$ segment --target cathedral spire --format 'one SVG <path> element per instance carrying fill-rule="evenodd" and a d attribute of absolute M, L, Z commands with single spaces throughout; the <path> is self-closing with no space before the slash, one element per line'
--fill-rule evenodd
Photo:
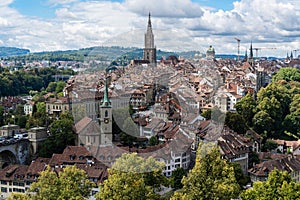
<path fill-rule="evenodd" d="M 147 29 L 147 33 L 148 31 L 152 32 L 152 28 L 151 19 L 151 15 L 149 11 L 148 24 Z"/>
<path fill-rule="evenodd" d="M 253 59 L 253 53 L 252 42 L 251 40 L 250 51 L 250 59 Z"/>

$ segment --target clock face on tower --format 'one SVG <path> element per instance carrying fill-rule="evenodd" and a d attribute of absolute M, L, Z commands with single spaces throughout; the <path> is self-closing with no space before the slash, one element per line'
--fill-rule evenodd
<path fill-rule="evenodd" d="M 104 123 L 107 123 L 105 124 L 109 123 L 109 119 L 105 118 L 104 121 Z"/>

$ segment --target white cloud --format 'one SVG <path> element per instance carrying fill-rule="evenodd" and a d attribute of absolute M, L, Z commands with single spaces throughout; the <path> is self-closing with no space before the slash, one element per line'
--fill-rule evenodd
<path fill-rule="evenodd" d="M 198 4 L 194 3 L 193 3 L 189 0 L 153 0 L 149 1 L 141 0 L 126 0 L 124 4 L 124 6 L 130 10 L 131 11 L 143 16 L 147 15 L 149 11 L 155 16 L 158 17 L 188 17 L 186 18 L 193 17 L 200 17 L 202 14 L 202 9 Z"/>
<path fill-rule="evenodd" d="M 51 19 L 35 18 L 21 15 L 17 10 L 8 7 L 12 0 L 5 0 L 0 2 L 0 39 L 5 46 L 13 46 L 29 48 L 33 51 L 75 49 L 92 46 L 107 45 L 133 46 L 142 47 L 148 19 L 148 12 L 151 11 L 153 30 L 155 37 L 155 43 L 158 49 L 182 51 L 187 50 L 196 50 L 205 51 L 209 45 L 213 45 L 218 53 L 237 53 L 235 37 L 241 38 L 241 52 L 244 52 L 249 46 L 251 40 L 256 47 L 277 47 L 277 51 L 267 50 L 261 53 L 285 56 L 287 50 L 299 49 L 300 39 L 300 10 L 297 0 L 242 0 L 234 3 L 234 9 L 230 11 L 220 10 L 216 11 L 203 7 L 189 0 L 155 0 L 151 1 L 137 0 L 127 0 L 122 3 L 106 1 L 87 1 L 81 2 L 77 0 L 48 0 L 53 5 L 59 5 L 56 9 L 56 17 Z"/>

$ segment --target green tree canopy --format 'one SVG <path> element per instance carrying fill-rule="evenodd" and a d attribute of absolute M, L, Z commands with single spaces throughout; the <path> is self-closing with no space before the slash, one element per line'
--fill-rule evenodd
<path fill-rule="evenodd" d="M 286 67 L 288 68 L 281 68 L 276 74 L 272 76 L 272 81 L 275 82 L 280 81 L 278 80 L 292 81 L 296 81 L 300 82 L 300 70 L 296 68 Z"/>
<path fill-rule="evenodd" d="M 174 196 L 170 199 L 174 200 L 207 199 L 218 199 L 229 200 L 235 198 L 239 195 L 240 188 L 235 177 L 234 167 L 229 164 L 227 160 L 222 159 L 219 149 L 215 144 L 211 143 L 200 143 L 199 147 L 197 151 L 196 163 L 193 169 L 189 172 L 188 176 L 183 178 L 182 182 L 183 184 L 183 188 L 175 192 Z"/>
<path fill-rule="evenodd" d="M 32 199 L 40 200 L 45 199 L 51 200 L 64 199 L 84 199 L 88 197 L 94 184 L 93 182 L 89 181 L 85 171 L 79 169 L 75 166 L 67 166 L 61 171 L 57 174 L 57 172 L 51 171 L 51 168 L 49 167 L 44 171 L 42 171 L 38 181 L 31 184 L 30 189 L 31 192 L 35 192 Z"/>
<path fill-rule="evenodd" d="M 145 159 L 137 155 L 136 153 L 128 154 L 124 153 L 120 158 L 119 157 L 113 165 L 109 170 L 109 175 L 108 179 L 104 181 L 104 183 L 100 185 L 100 191 L 95 195 L 97 199 L 142 199 L 158 199 L 159 195 L 154 192 L 162 184 L 166 183 L 166 178 L 162 175 L 162 171 L 164 164 L 155 160 L 154 158 L 150 157 Z"/>
<path fill-rule="evenodd" d="M 154 146 L 158 144 L 159 144 L 159 142 L 156 136 L 152 136 L 151 138 L 150 136 L 149 143 L 150 146 Z"/>
<path fill-rule="evenodd" d="M 66 146 L 75 144 L 75 135 L 73 132 L 73 118 L 71 114 L 67 112 L 61 114 L 59 119 L 54 121 L 50 125 L 50 137 L 46 140 L 44 141 L 40 151 L 39 150 L 39 155 L 43 157 L 51 157 L 53 153 L 62 153 Z"/>
<path fill-rule="evenodd" d="M 247 127 L 246 123 L 244 119 L 240 114 L 232 112 L 227 112 L 226 115 L 225 121 L 225 125 L 226 125 L 231 129 L 240 134 L 245 134 L 248 128 Z"/>
<path fill-rule="evenodd" d="M 244 97 L 240 100 L 240 101 L 236 103 L 235 107 L 237 112 L 238 113 L 243 117 L 247 125 L 250 126 L 252 125 L 252 119 L 254 116 L 256 111 L 256 107 L 257 105 L 255 100 L 251 94 L 249 93 Z"/>
<path fill-rule="evenodd" d="M 267 181 L 263 182 L 259 181 L 254 183 L 253 188 L 248 189 L 241 194 L 242 199 L 247 200 L 259 199 L 260 200 L 290 200 L 299 199 L 300 197 L 300 184 L 293 181 L 287 171 L 282 172 L 276 169 L 269 174 Z"/>
<path fill-rule="evenodd" d="M 182 168 L 180 168 L 182 167 L 178 168 L 172 172 L 171 179 L 171 184 L 172 188 L 177 189 L 175 190 L 182 188 L 183 186 L 181 182 L 182 179 L 185 175 L 186 177 L 187 172 Z"/>

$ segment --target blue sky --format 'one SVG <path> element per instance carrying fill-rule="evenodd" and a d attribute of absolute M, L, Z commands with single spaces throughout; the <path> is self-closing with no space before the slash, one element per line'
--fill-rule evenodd
<path fill-rule="evenodd" d="M 15 0 L 10 6 L 13 8 L 15 8 L 22 14 L 29 16 L 34 16 L 48 18 L 55 17 L 55 6 L 51 5 L 48 1 L 44 0 Z"/>
<path fill-rule="evenodd" d="M 153 0 L 149 1 L 143 0 L 79 0 L 0 0 L 0 46 L 12 46 L 29 49 L 33 52 L 42 51 L 73 49 L 95 46 L 126 46 L 143 47 L 143 35 L 146 28 L 148 11 L 151 11 L 153 31 L 155 36 L 155 43 L 158 49 L 165 50 L 180 51 L 197 50 L 204 52 L 212 44 L 217 53 L 237 53 L 236 37 L 241 40 L 240 52 L 244 53 L 252 41 L 255 48 L 265 48 L 259 52 L 262 56 L 268 55 L 283 56 L 295 49 L 300 49 L 300 9 L 299 0 L 178 0 Z"/>

